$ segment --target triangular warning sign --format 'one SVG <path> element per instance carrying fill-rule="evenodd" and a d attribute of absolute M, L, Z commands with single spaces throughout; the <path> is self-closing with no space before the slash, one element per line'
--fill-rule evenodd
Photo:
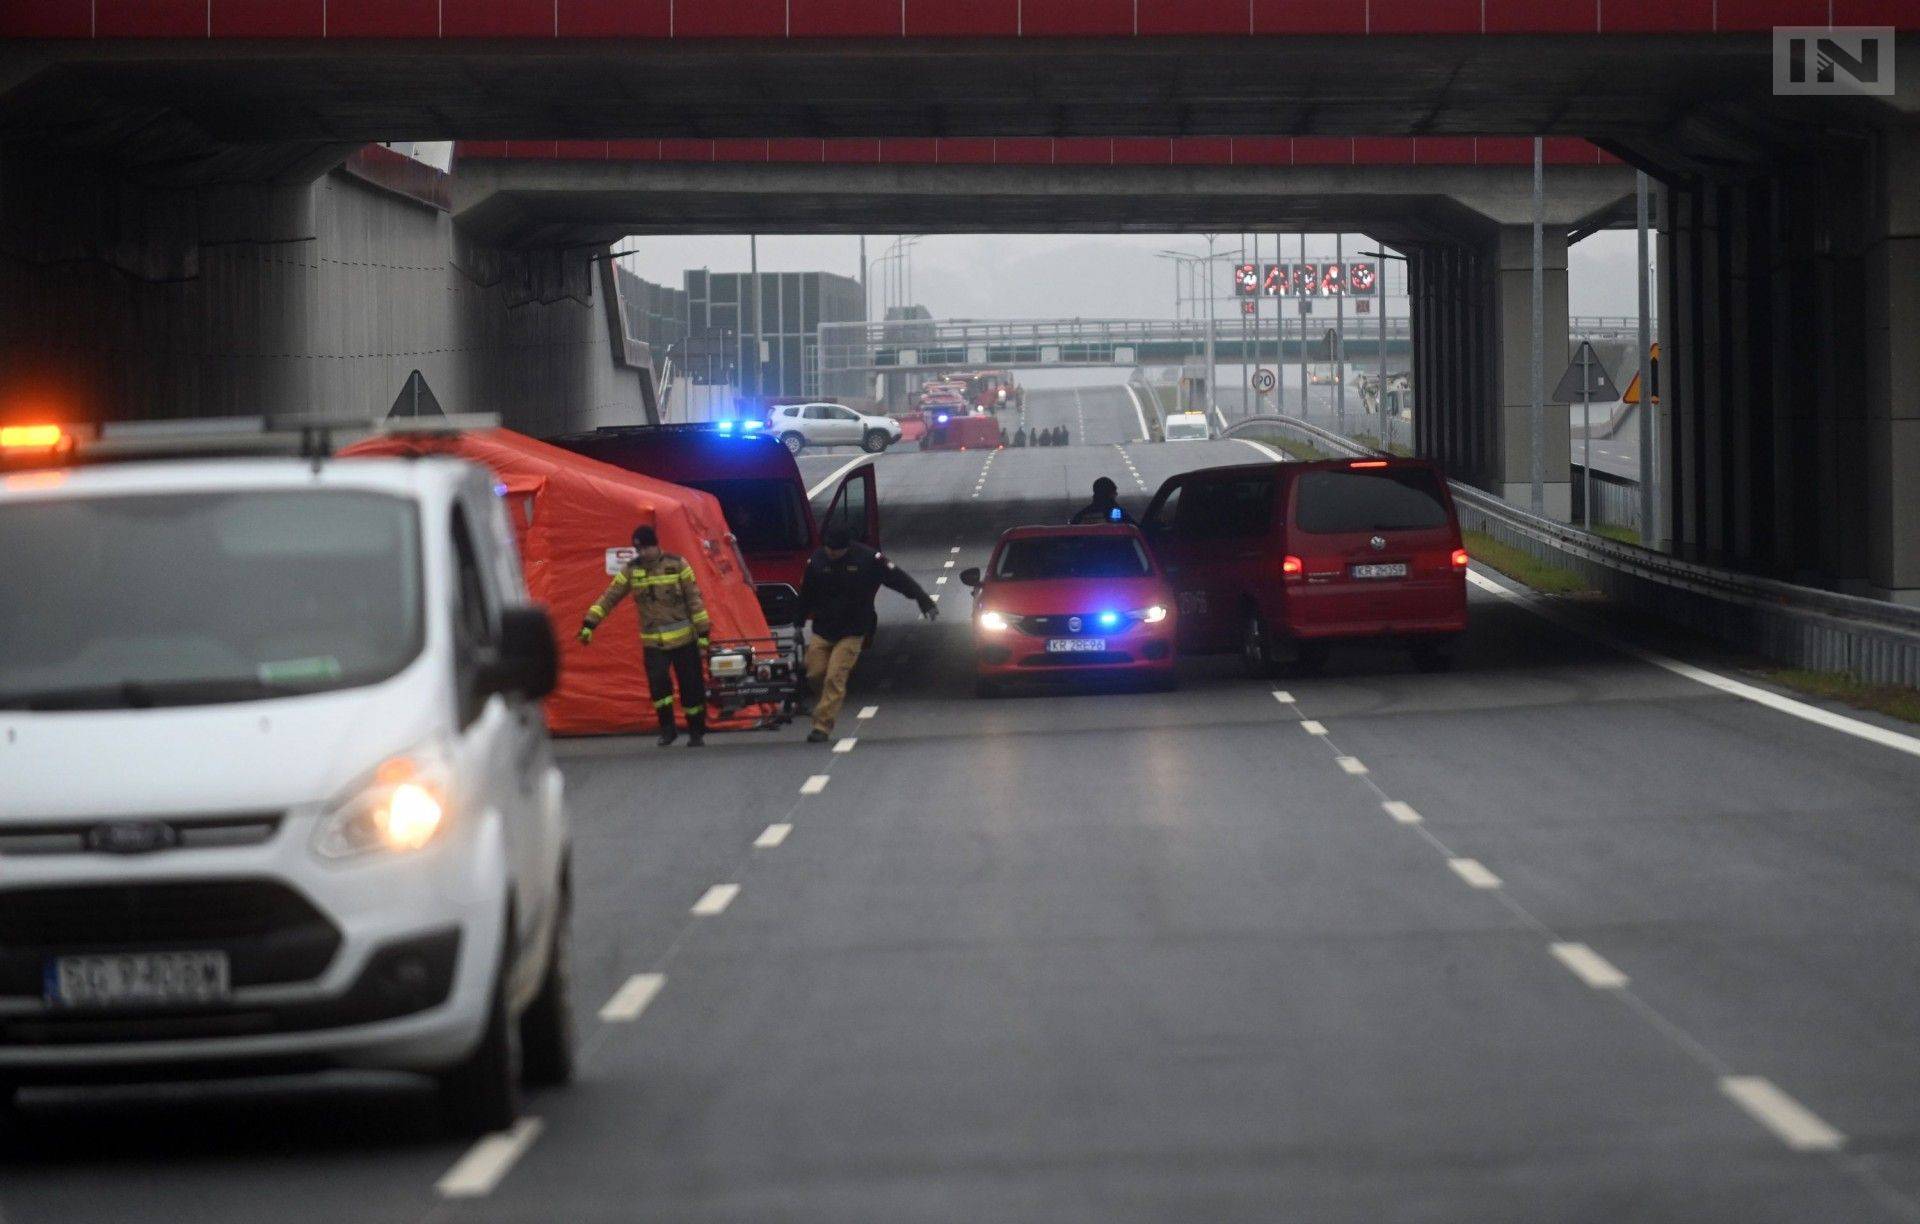
<path fill-rule="evenodd" d="M 1567 370 L 1548 399 L 1556 403 L 1579 403 L 1585 400 L 1608 402 L 1620 398 L 1620 392 L 1589 342 L 1583 340 L 1575 352 Z"/>
<path fill-rule="evenodd" d="M 1659 371 L 1660 345 L 1655 343 L 1650 346 L 1649 368 L 1653 387 L 1652 403 L 1657 404 L 1662 403 L 1659 391 Z M 1630 404 L 1637 404 L 1641 402 L 1640 376 L 1636 372 L 1622 398 L 1623 402 Z"/>
<path fill-rule="evenodd" d="M 446 414 L 418 369 L 410 373 L 389 411 L 388 418 L 440 417 L 444 418 Z"/>

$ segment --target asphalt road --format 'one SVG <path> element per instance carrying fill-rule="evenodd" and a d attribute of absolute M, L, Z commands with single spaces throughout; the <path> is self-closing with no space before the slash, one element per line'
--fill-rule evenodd
<path fill-rule="evenodd" d="M 625 738 L 563 744 L 577 839 L 577 1000 L 586 1050 L 579 1084 L 530 1098 L 538 1128 L 487 1195 L 447 1200 L 434 1187 L 467 1149 L 437 1134 L 430 1099 L 413 1085 L 357 1079 L 30 1096 L 25 1129 L 0 1154 L 0 1219 L 9 1224 L 130 1221 L 1355 1221 L 1876 1221 L 1920 1218 L 1920 760 L 1651 667 L 1476 586 L 1472 626 L 1451 674 L 1420 674 L 1392 649 L 1342 651 L 1323 674 L 1251 681 L 1231 659 L 1191 661 L 1176 693 L 1060 689 L 990 701 L 969 695 L 965 593 L 951 575 L 983 560 L 999 528 L 1069 511 L 1105 472 L 1135 507 L 1174 470 L 1260 458 L 1243 442 L 1120 445 L 1133 412 L 1122 390 L 1034 393 L 1028 413 L 1089 443 L 1066 448 L 879 456 L 887 551 L 941 596 L 938 625 L 883 591 L 883 631 L 856 675 L 837 752 L 803 743 L 804 727 L 720 736 L 702 753 Z M 665 977 L 633 1020 L 601 1021 L 596 1011 L 638 974 Z M 719 913 L 689 912 L 723 883 L 740 889 Z M 1666 641 L 1659 648 L 1716 668 L 1700 648 Z M 848 461 L 807 458 L 816 482 Z"/>

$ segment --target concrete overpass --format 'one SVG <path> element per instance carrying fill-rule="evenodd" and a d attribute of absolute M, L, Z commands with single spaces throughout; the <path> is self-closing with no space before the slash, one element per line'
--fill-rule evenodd
<path fill-rule="evenodd" d="M 921 140 L 1048 141 L 1049 156 L 1116 163 L 1142 139 L 1180 140 L 1195 152 L 1240 139 L 1366 138 L 1579 137 L 1662 180 L 1663 336 L 1672 407 L 1665 431 L 1670 530 L 1677 550 L 1813 581 L 1920 600 L 1920 358 L 1899 340 L 1920 330 L 1920 232 L 1916 78 L 1905 73 L 1890 97 L 1782 98 L 1771 89 L 1769 28 L 1779 22 L 1892 24 L 1911 64 L 1920 20 L 1903 0 L 1600 0 L 1590 7 L 1547 0 L 1334 0 L 1310 6 L 1267 0 L 1004 0 L 770 4 L 759 0 L 446 0 L 431 5 L 337 0 L 268 5 L 231 0 L 20 0 L 0 13 L 0 161 L 10 297 L 57 308 L 9 333 L 7 348 L 40 368 L 161 353 L 155 375 L 123 386 L 120 400 L 234 404 L 287 384 L 259 371 L 363 359 L 350 318 L 319 344 L 307 323 L 260 329 L 306 310 L 284 262 L 326 227 L 299 221 L 315 176 L 370 139 L 587 142 L 570 150 L 726 140 L 842 142 L 881 169 L 926 161 Z M 1495 406 L 1515 401 L 1518 371 L 1498 343 L 1526 275 L 1511 232 L 1408 234 L 1425 385 L 1438 391 L 1420 442 L 1459 470 L 1503 488 L 1514 440 Z M 481 242 L 441 225 L 431 259 L 414 264 L 378 248 L 321 257 L 301 285 L 342 283 L 327 269 L 480 266 L 464 283 L 508 290 L 490 305 L 499 344 L 578 354 L 598 347 L 599 321 L 561 304 L 590 283 L 582 253 Z M 86 289 L 47 270 L 76 263 L 127 268 L 163 283 L 223 245 L 235 297 L 222 307 L 204 291 Z M 556 358 L 580 398 L 557 415 L 585 420 L 604 404 L 590 371 Z M 405 352 L 456 358 L 476 331 L 430 327 Z M 516 301 L 576 311 L 565 325 L 507 323 Z"/>

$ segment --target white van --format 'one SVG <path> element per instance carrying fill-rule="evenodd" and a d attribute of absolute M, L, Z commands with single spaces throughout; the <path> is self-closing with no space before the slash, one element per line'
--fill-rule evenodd
<path fill-rule="evenodd" d="M 553 687 L 557 657 L 546 613 L 528 604 L 509 525 L 487 472 L 456 460 L 232 458 L 0 469 L 0 982 L 0 1108 L 30 1084 L 335 1067 L 398 1069 L 435 1076 L 451 1123 L 469 1133 L 498 1129 L 515 1118 L 520 1064 L 529 1082 L 566 1081 L 573 1061 L 567 994 L 568 829 L 539 699 Z"/>
<path fill-rule="evenodd" d="M 1167 442 L 1198 440 L 1209 440 L 1211 433 L 1206 414 L 1199 412 L 1180 412 L 1169 414 L 1165 419 L 1163 435 Z"/>

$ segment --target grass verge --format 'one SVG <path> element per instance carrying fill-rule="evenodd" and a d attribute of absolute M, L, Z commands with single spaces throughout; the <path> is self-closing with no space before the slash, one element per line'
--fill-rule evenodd
<path fill-rule="evenodd" d="M 1538 560 L 1522 550 L 1506 544 L 1483 532 L 1471 531 L 1463 533 L 1463 543 L 1473 560 L 1486 565 L 1534 590 L 1551 595 L 1569 595 L 1589 593 L 1591 589 L 1573 572 Z"/>
<path fill-rule="evenodd" d="M 1329 459 L 1337 457 L 1323 451 L 1309 443 L 1302 441 L 1276 429 L 1255 426 L 1237 429 L 1232 436 L 1259 442 L 1281 451 L 1293 459 L 1308 461 Z"/>
<path fill-rule="evenodd" d="M 1361 433 L 1352 435 L 1353 441 L 1374 450 L 1378 451 L 1383 449 L 1380 438 L 1371 434 Z M 1411 447 L 1403 443 L 1396 441 L 1389 452 L 1399 457 L 1413 457 L 1413 452 Z"/>
<path fill-rule="evenodd" d="M 1846 674 L 1802 669 L 1762 668 L 1757 673 L 1762 678 L 1805 694 L 1876 712 L 1909 722 L 1920 723 L 1920 690 L 1904 687 L 1868 684 Z"/>

